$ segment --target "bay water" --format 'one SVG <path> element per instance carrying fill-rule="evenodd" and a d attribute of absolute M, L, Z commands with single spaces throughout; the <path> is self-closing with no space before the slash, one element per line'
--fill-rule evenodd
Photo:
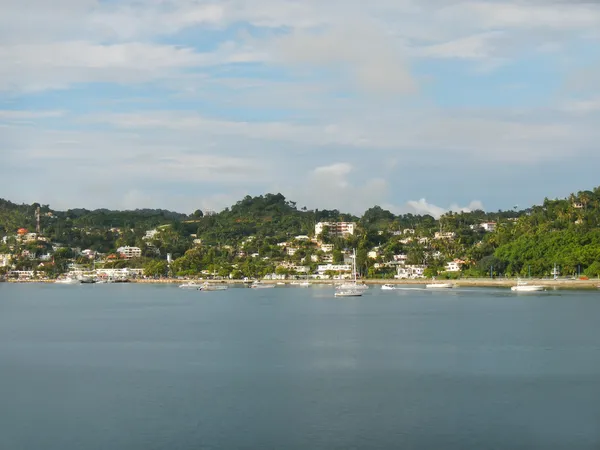
<path fill-rule="evenodd" d="M 0 450 L 43 450 L 353 449 L 600 449 L 600 292 L 555 291 L 517 296 L 506 289 L 458 289 L 439 292 L 411 289 L 382 291 L 374 286 L 359 298 L 333 298 L 333 287 L 254 289 L 235 288 L 214 292 L 186 291 L 170 285 L 109 284 L 77 286 L 0 283 Z"/>

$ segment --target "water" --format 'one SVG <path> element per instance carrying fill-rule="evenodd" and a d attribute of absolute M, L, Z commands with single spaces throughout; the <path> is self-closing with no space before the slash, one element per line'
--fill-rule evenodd
<path fill-rule="evenodd" d="M 0 282 L 0 448 L 8 450 L 76 450 L 319 449 L 597 449 L 600 445 L 600 294 L 595 292 L 553 292 L 540 295 L 515 295 L 503 290 L 467 290 L 438 292 L 369 290 L 363 298 L 333 298 L 331 288 L 232 289 L 222 292 L 185 291 L 172 286 L 118 285 L 15 285 Z"/>

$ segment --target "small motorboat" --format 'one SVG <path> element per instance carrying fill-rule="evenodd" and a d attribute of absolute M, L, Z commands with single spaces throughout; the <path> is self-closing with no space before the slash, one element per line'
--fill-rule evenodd
<path fill-rule="evenodd" d="M 385 284 L 381 286 L 381 290 L 395 290 L 396 288 L 397 287 L 391 284 Z"/>
<path fill-rule="evenodd" d="M 204 291 L 220 291 L 227 290 L 229 286 L 222 284 L 215 284 L 205 283 L 201 285 L 200 284 L 199 290 Z"/>
<path fill-rule="evenodd" d="M 511 287 L 511 291 L 518 292 L 536 292 L 543 291 L 545 290 L 544 286 L 538 285 L 530 285 L 526 282 L 524 282 L 520 280 L 518 280 L 517 285 Z"/>

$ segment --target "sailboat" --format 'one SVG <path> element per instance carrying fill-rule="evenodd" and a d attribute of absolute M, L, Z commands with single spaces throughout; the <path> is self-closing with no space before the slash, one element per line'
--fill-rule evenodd
<path fill-rule="evenodd" d="M 352 260 L 353 258 L 352 269 L 354 279 L 352 283 L 347 283 L 340 285 L 336 287 L 335 297 L 359 297 L 363 295 L 363 287 L 358 285 L 356 275 L 356 252 L 354 249 Z"/>

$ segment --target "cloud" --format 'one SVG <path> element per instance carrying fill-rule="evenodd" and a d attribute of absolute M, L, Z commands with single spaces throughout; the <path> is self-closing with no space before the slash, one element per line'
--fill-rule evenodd
<path fill-rule="evenodd" d="M 270 45 L 275 61 L 292 66 L 306 66 L 318 69 L 328 68 L 338 75 L 348 76 L 358 88 L 368 93 L 385 94 L 405 94 L 414 92 L 417 88 L 417 83 L 411 74 L 408 64 L 400 49 L 394 46 L 392 39 L 380 30 L 363 22 L 359 25 L 328 29 L 324 31 L 314 31 L 298 30 L 275 40 Z"/>
<path fill-rule="evenodd" d="M 279 186 L 274 189 L 288 194 L 286 196 L 309 208 L 334 209 L 355 214 L 361 214 L 367 209 L 382 202 L 389 194 L 389 186 L 386 180 L 378 177 L 365 178 L 360 176 L 352 165 L 346 162 L 338 162 L 329 165 L 316 167 L 310 171 L 301 186 L 287 187 Z"/>
<path fill-rule="evenodd" d="M 462 207 L 456 204 L 452 204 L 449 208 L 443 208 L 434 204 L 428 203 L 426 199 L 424 198 L 417 201 L 413 200 L 407 202 L 407 207 L 412 210 L 417 214 L 426 215 L 430 215 L 437 218 L 450 211 L 457 212 L 471 212 L 475 210 L 484 210 L 482 202 L 477 200 L 472 201 L 468 206 Z"/>
<path fill-rule="evenodd" d="M 48 89 L 65 88 L 74 83 L 107 82 L 128 84 L 141 83 L 168 78 L 177 77 L 180 70 L 222 64 L 240 59 L 251 60 L 253 56 L 247 55 L 243 57 L 236 53 L 236 49 L 225 46 L 213 53 L 199 53 L 188 47 L 140 43 L 99 44 L 83 41 L 70 41 L 68 42 L 33 44 L 17 44 L 0 47 L 0 90 L 22 90 L 31 91 Z"/>

